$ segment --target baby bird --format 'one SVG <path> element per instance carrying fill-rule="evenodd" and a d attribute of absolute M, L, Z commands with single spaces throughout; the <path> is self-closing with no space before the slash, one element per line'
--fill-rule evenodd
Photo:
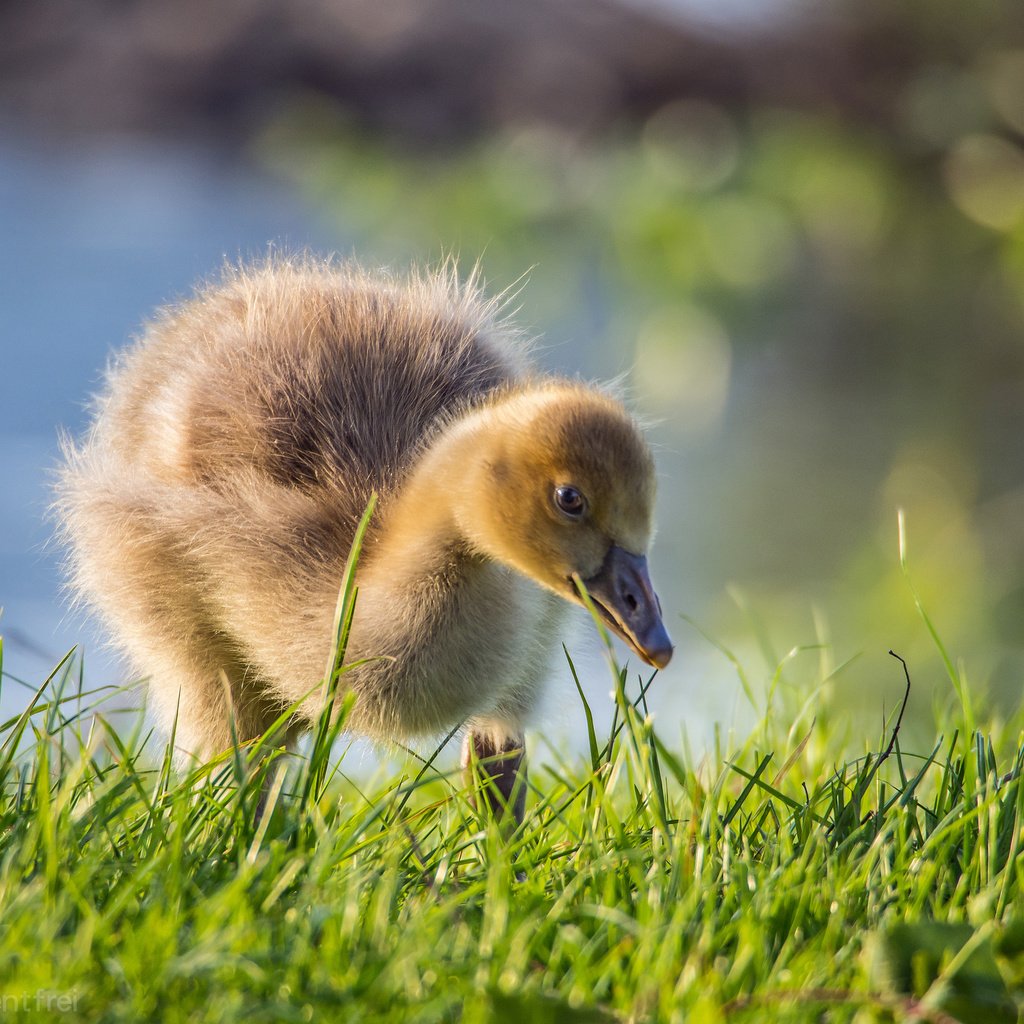
<path fill-rule="evenodd" d="M 460 284 L 452 270 L 401 278 L 303 257 L 236 269 L 177 307 L 162 311 L 112 367 L 89 434 L 77 447 L 68 443 L 58 498 L 73 587 L 104 619 L 117 643 L 149 681 L 150 706 L 167 731 L 175 721 L 178 757 L 208 759 L 232 745 L 231 716 L 240 742 L 260 735 L 293 703 L 302 701 L 294 729 L 317 721 L 341 575 L 360 518 L 373 492 L 379 496 L 357 571 L 358 596 L 346 658 L 354 667 L 341 678 L 357 697 L 345 727 L 383 741 L 437 735 L 465 722 L 464 764 L 486 759 L 496 809 L 523 815 L 524 726 L 533 711 L 567 603 L 581 601 L 574 579 L 581 579 L 607 626 L 651 665 L 664 667 L 673 653 L 646 567 L 655 483 L 650 449 L 622 404 L 595 387 L 536 375 L 520 337 L 473 283 Z"/>

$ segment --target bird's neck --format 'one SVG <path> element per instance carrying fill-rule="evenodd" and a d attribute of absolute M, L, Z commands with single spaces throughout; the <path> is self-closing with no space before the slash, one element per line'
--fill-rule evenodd
<path fill-rule="evenodd" d="M 487 560 L 466 535 L 461 523 L 465 520 L 465 507 L 475 493 L 486 501 L 486 490 L 482 489 L 481 429 L 484 416 L 473 414 L 442 433 L 418 460 L 409 477 L 382 510 L 383 518 L 378 533 L 366 552 L 366 566 L 361 586 L 370 585 L 406 592 L 418 582 L 430 585 Z"/>

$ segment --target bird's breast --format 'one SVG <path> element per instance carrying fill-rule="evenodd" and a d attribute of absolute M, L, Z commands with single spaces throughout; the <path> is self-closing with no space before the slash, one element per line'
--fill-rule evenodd
<path fill-rule="evenodd" d="M 359 594 L 350 647 L 356 658 L 376 659 L 350 674 L 358 697 L 352 725 L 371 734 L 413 737 L 447 731 L 467 718 L 494 713 L 497 707 L 527 705 L 535 696 L 546 668 L 559 620 L 552 612 L 552 602 L 562 603 L 522 576 L 489 562 L 452 578 L 427 581 L 401 595 L 387 588 Z"/>

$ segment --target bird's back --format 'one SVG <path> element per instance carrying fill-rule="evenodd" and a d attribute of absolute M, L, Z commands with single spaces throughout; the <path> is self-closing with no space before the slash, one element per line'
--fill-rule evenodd
<path fill-rule="evenodd" d="M 92 446 L 113 452 L 145 477 L 173 487 L 225 490 L 244 480 L 250 493 L 259 483 L 307 492 L 311 499 L 329 502 L 336 524 L 355 525 L 373 489 L 386 501 L 437 424 L 520 378 L 525 365 L 518 337 L 495 317 L 495 307 L 470 286 L 459 285 L 452 271 L 407 279 L 311 261 L 278 261 L 235 271 L 188 302 L 162 313 L 115 368 Z"/>

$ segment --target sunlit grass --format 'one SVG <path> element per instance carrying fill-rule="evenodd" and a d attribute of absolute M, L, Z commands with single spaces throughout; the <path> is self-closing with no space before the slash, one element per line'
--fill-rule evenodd
<path fill-rule="evenodd" d="M 876 736 L 864 739 L 860 756 L 849 758 L 849 733 L 811 715 L 814 697 L 789 690 L 780 664 L 764 685 L 763 716 L 743 742 L 696 758 L 665 743 L 655 730 L 646 697 L 658 680 L 618 668 L 606 633 L 614 706 L 610 728 L 601 735 L 570 655 L 565 668 L 579 695 L 587 742 L 584 756 L 558 754 L 532 770 L 526 820 L 514 833 L 489 819 L 445 758 L 410 756 L 398 773 L 361 782 L 347 774 L 341 739 L 353 698 L 344 689 L 346 642 L 358 593 L 353 572 L 372 502 L 355 539 L 339 596 L 333 645 L 324 680 L 325 708 L 304 755 L 285 754 L 279 742 L 291 708 L 266 735 L 187 772 L 173 769 L 171 749 L 143 729 L 114 725 L 117 691 L 87 691 L 81 666 L 69 653 L 0 732 L 0 1009 L 5 1019 L 61 1015 L 93 1021 L 547 1021 L 857 1021 L 1010 1022 L 1024 1013 L 1024 916 L 1021 917 L 1024 715 L 975 728 L 985 716 L 943 649 L 959 704 L 937 724 L 930 749 L 904 750 L 899 733 L 914 671 L 896 654 L 892 670 L 906 693 Z M 736 656 L 720 645 L 752 705 L 759 706 L 758 686 Z M 836 672 L 823 657 L 819 693 Z M 922 605 L 923 624 L 942 645 Z"/>
<path fill-rule="evenodd" d="M 363 787 L 350 780 L 329 738 L 337 719 L 273 793 L 271 812 L 257 821 L 255 802 L 274 760 L 271 743 L 179 776 L 153 737 L 121 734 L 104 716 L 105 696 L 83 697 L 69 660 L 21 716 L 3 725 L 0 761 L 0 996 L 6 1016 L 68 1013 L 88 1020 L 598 1021 L 1015 1020 L 1024 1001 L 1024 942 L 1014 918 L 1021 895 L 1022 721 L 970 733 L 954 716 L 938 725 L 933 749 L 907 752 L 893 736 L 896 715 L 857 759 L 833 764 L 834 739 L 814 724 L 775 749 L 763 748 L 764 723 L 746 744 L 695 761 L 659 739 L 644 703 L 649 680 L 616 673 L 614 721 L 607 736 L 588 729 L 587 755 L 533 768 L 526 821 L 509 842 L 474 810 L 458 778 L 412 760 L 404 774 Z"/>

